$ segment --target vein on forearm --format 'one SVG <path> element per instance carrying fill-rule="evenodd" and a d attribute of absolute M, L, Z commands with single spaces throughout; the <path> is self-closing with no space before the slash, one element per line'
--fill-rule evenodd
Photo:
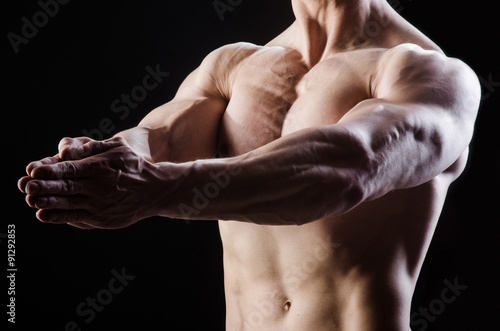
<path fill-rule="evenodd" d="M 191 168 L 192 176 L 185 177 L 189 183 L 182 187 L 187 188 L 182 194 L 184 204 L 189 206 L 194 186 L 200 192 L 214 181 L 213 175 L 231 169 L 239 169 L 238 174 L 231 177 L 228 185 L 220 190 L 196 216 L 197 219 L 211 219 L 234 220 L 273 225 L 304 224 L 332 214 L 341 213 L 351 209 L 363 199 L 359 186 L 363 179 L 365 166 L 362 152 L 353 139 L 339 131 L 336 143 L 332 143 L 331 133 L 327 134 L 321 129 L 316 128 L 312 130 L 304 130 L 296 134 L 291 135 L 246 154 L 237 157 L 219 160 L 201 160 L 185 165 Z"/>

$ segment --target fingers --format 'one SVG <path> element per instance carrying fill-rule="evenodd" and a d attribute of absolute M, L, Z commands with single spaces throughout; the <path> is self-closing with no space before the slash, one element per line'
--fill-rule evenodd
<path fill-rule="evenodd" d="M 59 157 L 63 160 L 80 160 L 93 155 L 99 154 L 114 148 L 126 145 L 127 144 L 123 138 L 117 137 L 102 141 L 96 141 L 89 138 L 84 137 L 82 138 L 63 138 L 59 144 Z"/>
<path fill-rule="evenodd" d="M 81 185 L 74 184 L 73 182 L 69 182 L 65 181 L 61 182 L 56 182 L 48 181 L 44 182 L 35 180 L 32 176 L 24 176 L 17 182 L 17 186 L 21 192 L 33 195 L 48 194 L 59 192 L 65 194 L 73 194 L 81 192 Z M 31 175 L 35 174 L 34 169 L 39 168 L 43 166 L 49 166 L 55 163 L 61 162 L 60 160 L 53 158 L 48 158 L 41 161 L 33 162 L 29 164 L 27 170 Z M 38 173 L 39 178 L 44 173 Z M 72 166 L 69 171 L 74 170 Z M 60 179 L 64 176 L 58 175 Z M 79 189 L 77 191 L 75 187 Z"/>
<path fill-rule="evenodd" d="M 26 167 L 26 171 L 28 175 L 21 178 L 18 182 L 18 187 L 21 192 L 26 193 L 26 186 L 32 179 L 31 175 L 33 171 L 33 170 L 41 166 L 45 166 L 52 165 L 58 163 L 62 161 L 58 156 L 53 156 L 55 157 L 48 157 L 41 160 L 32 162 Z"/>
<path fill-rule="evenodd" d="M 27 194 L 26 201 L 30 207 L 39 209 L 36 214 L 38 219 L 43 222 L 58 224 L 67 224 L 82 229 L 95 229 L 93 225 L 95 208 L 91 205 L 92 185 L 86 177 L 97 177 L 109 168 L 108 159 L 97 155 L 118 147 L 129 146 L 123 138 L 114 138 L 103 141 L 97 141 L 84 137 L 82 138 L 63 138 L 59 144 L 59 154 L 30 163 L 26 169 L 27 175 L 18 180 L 18 186 L 21 191 Z"/>
<path fill-rule="evenodd" d="M 29 206 L 33 208 L 48 210 L 52 210 L 56 209 L 61 210 L 86 210 L 90 209 L 89 200 L 87 197 L 81 196 L 33 196 L 29 195 L 26 197 L 26 201 Z"/>
<path fill-rule="evenodd" d="M 32 178 L 28 176 L 26 176 L 19 179 L 18 184 L 17 184 L 19 189 L 22 193 L 26 193 L 26 187 L 30 180 L 31 182 Z"/>
<path fill-rule="evenodd" d="M 86 211 L 82 210 L 74 210 L 70 211 L 60 210 L 51 210 L 41 209 L 36 213 L 36 217 L 41 221 L 45 223 L 62 224 L 67 224 L 69 223 L 78 225 L 81 227 L 87 226 L 88 227 L 87 223 L 92 221 L 93 219 L 92 215 Z"/>
<path fill-rule="evenodd" d="M 82 229 L 89 230 L 96 228 L 82 221 L 88 221 L 92 219 L 92 214 L 86 210 L 90 209 L 89 198 L 78 193 L 86 192 L 86 184 L 82 181 L 61 180 L 55 181 L 47 181 L 33 180 L 29 177 L 25 177 L 30 179 L 24 188 L 27 194 L 26 201 L 30 207 L 39 209 L 36 215 L 39 220 L 45 223 L 66 224 Z"/>
<path fill-rule="evenodd" d="M 53 195 L 59 195 L 66 196 L 71 195 L 86 194 L 90 192 L 89 183 L 85 180 L 72 180 L 68 179 L 58 180 L 42 180 L 32 179 L 29 177 L 29 182 L 26 183 L 24 187 L 25 188 L 24 192 L 32 196 Z"/>
<path fill-rule="evenodd" d="M 31 178 L 36 179 L 54 180 L 66 178 L 74 178 L 76 173 L 75 166 L 70 162 L 64 161 L 66 162 L 61 162 L 57 164 L 47 165 L 43 165 L 35 168 L 31 173 Z"/>
<path fill-rule="evenodd" d="M 89 208 L 88 197 L 90 193 L 90 186 L 85 179 L 76 181 L 67 179 L 59 180 L 42 180 L 32 179 L 25 185 L 26 201 L 31 208 L 46 209 L 61 209 L 65 210 L 76 209 L 85 209 Z"/>
<path fill-rule="evenodd" d="M 106 167 L 106 160 L 98 160 L 84 159 L 86 160 L 72 161 L 66 161 L 50 165 L 44 165 L 36 168 L 32 171 L 31 176 L 34 179 L 54 180 L 71 179 L 98 176 Z"/>
<path fill-rule="evenodd" d="M 87 137 L 81 137 L 79 138 L 63 138 L 59 143 L 58 147 L 59 153 L 59 157 L 63 160 L 79 160 L 84 158 L 90 155 L 85 155 L 84 151 L 80 148 L 84 145 L 94 140 Z"/>
<path fill-rule="evenodd" d="M 26 171 L 28 175 L 31 175 L 32 171 L 36 168 L 45 165 L 50 165 L 55 164 L 62 161 L 57 155 L 53 157 L 48 157 L 41 160 L 32 162 L 27 166 Z"/>
<path fill-rule="evenodd" d="M 28 165 L 27 170 L 28 175 L 33 178 L 44 179 L 57 179 L 83 177 L 93 176 L 97 174 L 101 168 L 99 164 L 84 162 L 78 162 L 88 157 L 96 155 L 118 147 L 129 146 L 123 138 L 119 137 L 112 138 L 104 141 L 95 141 L 85 137 L 83 138 L 64 138 L 59 145 L 59 154 L 53 157 L 46 158 L 42 160 L 33 162 Z M 22 178 L 18 183 L 19 189 L 25 193 L 25 186 L 30 179 Z"/>

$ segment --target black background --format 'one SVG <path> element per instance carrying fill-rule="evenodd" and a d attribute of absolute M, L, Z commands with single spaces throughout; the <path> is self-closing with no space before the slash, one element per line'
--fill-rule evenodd
<path fill-rule="evenodd" d="M 216 222 L 190 222 L 152 218 L 120 231 L 82 231 L 71 227 L 46 225 L 38 222 L 15 185 L 28 163 L 56 153 L 59 140 L 65 136 L 82 136 L 82 131 L 96 129 L 103 118 L 110 119 L 114 130 L 104 137 L 134 125 L 152 109 L 170 100 L 184 77 L 196 67 L 208 52 L 227 43 L 242 41 L 264 44 L 294 20 L 288 0 L 245 0 L 231 12 L 226 11 L 222 22 L 210 1 L 193 0 L 173 1 L 118 1 L 74 0 L 59 7 L 59 12 L 15 53 L 7 37 L 9 31 L 21 35 L 22 17 L 32 18 L 41 8 L 36 1 L 17 1 L 2 9 L 2 144 L 3 194 L 0 233 L 7 233 L 7 224 L 15 224 L 16 230 L 16 330 L 26 330 L 32 323 L 42 330 L 64 330 L 67 322 L 74 321 L 84 330 L 148 330 L 223 330 L 225 313 L 220 241 Z M 401 0 L 402 15 L 440 45 L 448 55 L 461 58 L 483 78 L 483 101 L 477 123 L 467 172 L 453 185 L 421 274 L 413 302 L 412 313 L 438 302 L 446 280 L 468 286 L 427 325 L 415 325 L 412 330 L 496 330 L 500 291 L 498 266 L 499 256 L 499 192 L 500 143 L 498 102 L 500 86 L 489 86 L 486 81 L 500 82 L 497 14 L 487 1 L 463 2 L 420 0 Z M 111 111 L 111 102 L 142 83 L 146 65 L 171 74 L 123 119 Z M 78 305 L 107 287 L 113 270 L 120 271 L 136 277 L 88 324 L 75 310 Z M 6 238 L 1 237 L 1 269 L 4 276 L 7 259 Z M 7 283 L 3 277 L 1 307 L 7 304 Z M 2 323 L 8 316 L 2 311 Z"/>

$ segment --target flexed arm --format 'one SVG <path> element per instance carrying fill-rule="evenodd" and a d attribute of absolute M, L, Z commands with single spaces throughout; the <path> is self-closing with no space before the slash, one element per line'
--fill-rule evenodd
<path fill-rule="evenodd" d="M 392 190 L 415 187 L 429 181 L 449 168 L 467 149 L 471 139 L 480 98 L 479 83 L 474 73 L 462 62 L 412 45 L 402 45 L 387 52 L 380 62 L 382 69 L 374 80 L 375 98 L 361 102 L 346 114 L 337 124 L 303 130 L 277 140 L 263 147 L 241 156 L 222 160 L 202 160 L 181 165 L 189 175 L 184 178 L 182 186 L 190 189 L 177 191 L 174 204 L 166 203 L 162 213 L 167 216 L 235 220 L 265 224 L 303 224 L 327 216 L 345 213 L 365 201 L 380 197 Z M 214 184 L 229 183 L 217 190 Z"/>
<path fill-rule="evenodd" d="M 73 179 L 75 173 L 83 177 L 98 178 L 104 175 L 108 180 L 107 193 L 119 179 L 137 176 L 140 180 L 124 182 L 117 191 L 136 198 L 130 200 L 145 210 L 137 218 L 158 215 L 176 218 L 233 220 L 274 225 L 307 223 L 326 216 L 345 213 L 363 202 L 382 196 L 392 190 L 414 187 L 429 181 L 452 165 L 467 148 L 471 138 L 480 97 L 479 84 L 473 72 L 460 61 L 447 58 L 435 52 L 424 51 L 417 47 L 403 45 L 388 51 L 379 64 L 384 68 L 374 80 L 375 98 L 360 102 L 335 125 L 306 129 L 284 137 L 249 153 L 232 158 L 214 160 L 206 159 L 180 163 L 164 162 L 139 162 L 132 157 L 131 165 L 144 164 L 145 168 L 118 169 L 124 162 L 115 165 L 116 171 L 104 171 L 102 167 L 91 167 L 88 162 L 71 162 L 59 165 L 42 166 L 33 170 L 32 177 L 52 180 L 63 177 L 70 189 L 67 197 L 52 197 L 48 191 L 50 203 L 41 210 L 40 219 L 52 223 L 81 222 L 94 227 L 107 227 L 109 215 L 102 206 L 92 212 L 88 213 L 89 206 L 77 199 L 71 189 L 78 187 L 84 194 L 90 194 Z M 34 196 L 32 203 L 35 207 L 38 197 Z M 123 142 L 111 140 L 110 145 Z M 118 152 L 114 146 L 110 151 Z M 96 164 L 107 163 L 97 160 Z M 111 174 L 121 174 L 115 178 Z M 100 200 L 94 196 L 92 201 Z"/>
<path fill-rule="evenodd" d="M 28 176 L 21 178 L 18 185 L 21 191 L 27 193 L 27 203 L 32 207 L 40 209 L 36 214 L 39 219 L 46 222 L 70 223 L 83 228 L 116 228 L 133 224 L 138 220 L 155 214 L 150 207 L 155 192 L 149 182 L 158 182 L 156 163 L 164 161 L 176 163 L 214 157 L 216 150 L 218 127 L 228 101 L 228 88 L 226 79 L 236 62 L 251 53 L 254 49 L 245 44 L 235 44 L 222 47 L 209 54 L 198 68 L 186 78 L 172 101 L 154 110 L 144 118 L 137 127 L 118 133 L 114 138 L 103 141 L 95 141 L 86 137 L 78 138 L 65 138 L 59 143 L 59 154 L 30 164 L 27 168 Z"/>
<path fill-rule="evenodd" d="M 257 47 L 246 43 L 237 43 L 224 46 L 210 53 L 196 70 L 190 74 L 180 86 L 173 100 L 149 113 L 139 124 L 136 128 L 122 132 L 116 135 L 125 138 L 132 148 L 143 152 L 151 162 L 161 162 L 165 161 L 177 163 L 209 158 L 213 158 L 216 154 L 216 149 L 219 125 L 230 98 L 231 90 L 230 82 L 231 76 L 241 61 L 256 51 Z"/>

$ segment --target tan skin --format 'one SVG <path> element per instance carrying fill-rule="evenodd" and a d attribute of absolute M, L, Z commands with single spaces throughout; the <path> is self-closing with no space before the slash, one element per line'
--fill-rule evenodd
<path fill-rule="evenodd" d="M 120 133 L 113 139 L 99 142 L 86 138 L 62 139 L 58 155 L 31 163 L 19 185 L 42 222 L 71 225 L 86 229 L 112 229 L 125 227 L 151 216 L 205 220 L 218 219 L 223 246 L 228 330 L 409 330 L 410 304 L 416 281 L 450 184 L 464 171 L 481 92 L 476 76 L 463 62 L 446 57 L 435 44 L 404 20 L 383 1 L 318 1 L 292 0 L 296 21 L 265 47 L 242 43 L 225 46 L 211 53 L 185 81 L 172 101 L 151 112 L 137 127 Z M 387 24 L 377 35 L 368 38 L 359 31 L 382 16 Z"/>

